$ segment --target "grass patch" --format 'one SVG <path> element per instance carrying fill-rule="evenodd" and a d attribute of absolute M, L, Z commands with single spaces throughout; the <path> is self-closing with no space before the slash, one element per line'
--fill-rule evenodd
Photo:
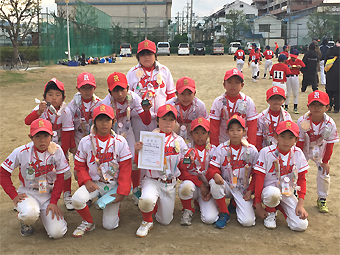
<path fill-rule="evenodd" d="M 1 72 L 0 87 L 6 87 L 13 84 L 22 83 L 26 83 L 29 81 L 26 79 L 27 73 L 21 73 L 9 71 L 5 71 L 7 72 Z"/>

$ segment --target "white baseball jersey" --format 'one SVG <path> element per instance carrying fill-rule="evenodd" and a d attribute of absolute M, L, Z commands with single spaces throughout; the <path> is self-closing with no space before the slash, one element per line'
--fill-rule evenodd
<path fill-rule="evenodd" d="M 131 158 L 133 158 L 125 138 L 119 135 L 111 136 L 106 141 L 102 141 L 95 136 L 95 141 L 97 149 L 96 156 L 94 152 L 90 134 L 81 140 L 78 147 L 78 150 L 75 156 L 75 159 L 80 162 L 86 162 L 88 169 L 89 175 L 93 181 L 97 181 L 101 179 L 96 162 L 95 163 L 95 158 L 99 159 L 100 164 L 107 165 L 111 162 L 116 163 L 122 162 Z M 117 179 L 119 174 L 119 169 L 116 176 Z"/>
<path fill-rule="evenodd" d="M 265 174 L 264 187 L 269 186 L 277 186 L 277 180 L 275 166 L 275 161 L 279 159 L 280 170 L 280 174 L 281 182 L 284 177 L 288 177 L 292 180 L 291 176 L 294 164 L 297 168 L 299 174 L 309 169 L 309 166 L 305 157 L 301 149 L 294 145 L 291 149 L 291 151 L 285 155 L 281 154 L 277 149 L 277 145 L 272 145 L 262 149 L 259 154 L 258 160 L 254 168 L 254 170 Z M 289 160 L 289 166 L 287 164 Z"/>
<path fill-rule="evenodd" d="M 127 80 L 129 85 L 129 89 L 134 92 L 142 99 L 147 99 L 148 93 L 149 92 L 153 93 L 152 102 L 153 106 L 150 110 L 151 116 L 152 118 L 156 118 L 158 108 L 165 104 L 168 94 L 172 94 L 176 91 L 171 73 L 169 69 L 165 66 L 156 61 L 155 69 L 149 72 L 142 68 L 139 62 L 135 67 L 131 68 L 127 74 Z M 137 112 L 132 110 L 132 116 L 137 116 Z"/>
<path fill-rule="evenodd" d="M 263 138 L 262 147 L 265 147 L 277 143 L 275 137 L 274 139 L 274 134 L 277 126 L 280 122 L 288 120 L 292 120 L 290 114 L 281 107 L 279 116 L 274 116 L 272 115 L 269 107 L 263 111 L 258 115 L 257 122 L 257 136 L 262 136 Z"/>
<path fill-rule="evenodd" d="M 19 167 L 19 177 L 21 185 L 20 187 L 35 188 L 35 189 L 39 188 L 39 179 L 42 178 L 47 181 L 47 184 L 53 184 L 56 178 L 56 174 L 60 174 L 64 173 L 70 169 L 69 165 L 62 150 L 59 145 L 55 145 L 57 146 L 56 152 L 53 154 L 49 153 L 47 150 L 42 153 L 33 148 L 35 143 L 31 142 L 15 149 L 7 158 L 1 165 L 4 169 L 11 173 L 13 172 L 16 167 Z M 34 173 L 29 177 L 28 168 L 34 169 Z"/>
<path fill-rule="evenodd" d="M 215 99 L 212 105 L 209 116 L 211 120 L 212 119 L 221 121 L 220 128 L 220 132 L 219 137 L 220 143 L 226 142 L 229 138 L 226 132 L 227 126 L 226 124 L 230 117 L 236 114 L 242 117 L 246 122 L 246 126 L 248 121 L 256 120 L 257 116 L 257 113 L 255 105 L 252 99 L 244 94 L 245 93 L 240 92 L 239 97 L 235 103 L 232 103 L 225 94 L 223 94 Z"/>
<path fill-rule="evenodd" d="M 324 155 L 324 150 L 327 143 L 332 143 L 339 142 L 339 138 L 336 126 L 334 120 L 325 113 L 324 114 L 323 119 L 320 123 L 316 124 L 311 121 L 311 117 L 307 113 L 299 118 L 297 123 L 299 127 L 299 141 L 304 141 L 304 148 L 303 150 L 307 159 L 311 159 L 315 158 L 318 161 L 322 159 Z M 304 127 L 307 124 L 309 128 L 305 130 L 301 127 L 301 123 L 305 123 Z M 314 155 L 312 154 L 314 150 Z M 315 155 L 317 151 L 317 155 Z"/>

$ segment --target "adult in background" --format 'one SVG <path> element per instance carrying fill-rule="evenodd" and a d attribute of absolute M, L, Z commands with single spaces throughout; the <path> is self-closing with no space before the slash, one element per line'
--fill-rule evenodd
<path fill-rule="evenodd" d="M 319 39 L 313 39 L 312 41 L 315 45 L 315 50 L 318 54 L 319 60 L 320 61 L 322 57 L 322 54 L 319 46 L 318 43 L 321 40 Z M 318 87 L 319 84 L 319 78 L 318 73 L 317 73 L 316 78 L 316 83 Z M 317 72 L 318 72 L 320 71 L 320 64 L 318 64 L 317 68 Z"/>
<path fill-rule="evenodd" d="M 326 54 L 330 47 L 328 46 L 328 42 L 327 38 L 324 38 L 320 47 L 321 54 L 320 67 L 320 71 L 321 85 L 326 85 L 326 76 L 324 70 L 325 60 Z"/>
<path fill-rule="evenodd" d="M 302 87 L 300 91 L 305 92 L 308 85 L 312 85 L 313 91 L 317 90 L 317 69 L 319 61 L 319 56 L 315 49 L 315 44 L 313 41 L 309 46 L 309 48 L 302 60 L 306 66 L 306 67 L 300 69 L 303 74 Z"/>
<path fill-rule="evenodd" d="M 276 58 L 278 58 L 279 52 L 279 44 L 278 46 L 277 42 L 275 42 L 275 52 Z"/>
<path fill-rule="evenodd" d="M 335 46 L 329 49 L 325 57 L 325 61 L 326 63 L 328 59 L 334 59 L 332 58 L 337 57 L 333 64 L 333 65 L 326 74 L 326 91 L 329 97 L 330 101 L 330 107 L 329 112 L 331 109 L 333 105 L 334 107 L 334 113 L 338 113 L 339 112 L 340 98 L 340 67 L 339 62 L 340 62 L 339 58 L 340 52 L 340 37 L 336 42 Z"/>

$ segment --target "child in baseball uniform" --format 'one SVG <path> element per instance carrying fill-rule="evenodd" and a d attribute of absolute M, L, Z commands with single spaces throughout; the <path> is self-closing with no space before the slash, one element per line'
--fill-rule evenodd
<path fill-rule="evenodd" d="M 269 44 L 268 46 L 267 44 L 266 49 L 263 54 L 265 59 L 265 66 L 263 79 L 266 79 L 267 70 L 268 70 L 269 74 L 271 70 L 273 64 L 272 59 L 274 55 L 274 52 L 271 50 Z M 272 76 L 270 75 L 270 79 L 272 79 Z"/>
<path fill-rule="evenodd" d="M 126 77 L 123 73 L 113 72 L 107 79 L 109 94 L 102 100 L 102 104 L 110 105 L 114 110 L 116 122 L 113 129 L 119 135 L 123 136 L 127 141 L 129 148 L 133 148 L 135 143 L 135 138 L 133 132 L 133 128 L 131 124 L 131 111 L 136 110 L 144 125 L 149 125 L 151 121 L 151 115 L 149 111 L 153 104 L 142 105 L 140 97 L 135 93 L 129 89 Z M 136 195 L 138 191 L 138 187 L 140 183 L 140 171 L 137 167 L 134 161 L 134 150 L 132 150 L 132 176 L 133 193 L 132 197 L 136 205 L 138 204 L 138 199 Z"/>
<path fill-rule="evenodd" d="M 259 152 L 263 147 L 278 143 L 274 137 L 275 131 L 278 124 L 283 121 L 291 120 L 290 114 L 281 107 L 286 99 L 284 90 L 280 87 L 274 86 L 267 90 L 266 95 L 266 99 L 269 107 L 261 112 L 258 116 L 257 121 L 257 136 L 256 147 Z"/>
<path fill-rule="evenodd" d="M 175 132 L 181 136 L 185 140 L 187 144 L 193 141 L 190 132 L 191 128 L 191 122 L 198 117 L 209 118 L 206 110 L 205 103 L 196 97 L 196 92 L 195 81 L 188 77 L 181 77 L 176 83 L 176 96 L 167 101 L 166 104 L 172 104 L 176 109 L 178 114 L 177 118 L 178 128 L 176 123 Z"/>
<path fill-rule="evenodd" d="M 21 222 L 21 228 L 20 232 L 22 236 L 31 236 L 34 232 L 33 225 L 37 220 L 40 217 L 48 236 L 55 239 L 63 237 L 67 230 L 67 224 L 60 209 L 57 204 L 64 187 L 64 175 L 70 168 L 61 147 L 52 141 L 53 133 L 51 121 L 39 118 L 31 122 L 30 129 L 30 137 L 32 141 L 15 149 L 1 165 L 0 172 L 0 179 L 1 185 L 6 193 L 13 200 L 18 212 L 18 218 Z M 11 175 L 16 167 L 19 167 L 19 172 L 20 186 L 16 191 L 11 179 Z"/>
<path fill-rule="evenodd" d="M 210 163 L 206 176 L 209 181 L 211 193 L 217 204 L 220 212 L 218 220 L 213 224 L 217 228 L 224 228 L 230 220 L 229 213 L 225 200 L 225 198 L 233 198 L 236 203 L 236 209 L 237 219 L 240 224 L 246 227 L 255 225 L 255 215 L 253 210 L 251 197 L 252 191 L 249 187 L 249 182 L 253 167 L 257 160 L 258 153 L 256 147 L 253 145 L 248 143 L 244 138 L 246 124 L 244 119 L 237 115 L 233 115 L 228 121 L 226 131 L 230 139 L 217 147 Z"/>
<path fill-rule="evenodd" d="M 80 141 L 75 159 L 75 170 L 78 174 L 78 183 L 80 188 L 75 192 L 72 198 L 73 206 L 82 218 L 82 223 L 74 231 L 72 235 L 75 237 L 81 237 L 88 231 L 92 231 L 95 226 L 87 201 L 103 195 L 113 189 L 117 189 L 117 193 L 110 195 L 116 198 L 112 203 L 107 204 L 103 211 L 103 215 L 102 224 L 105 229 L 110 230 L 117 228 L 119 224 L 119 212 L 120 202 L 130 193 L 131 187 L 132 156 L 126 140 L 123 136 L 117 135 L 111 128 L 115 121 L 114 111 L 113 108 L 102 103 L 93 110 L 93 124 L 90 135 L 86 136 Z"/>
<path fill-rule="evenodd" d="M 166 101 L 174 97 L 175 97 L 175 88 L 173 79 L 170 70 L 165 66 L 157 62 L 156 47 L 155 43 L 149 40 L 144 40 L 138 44 L 138 47 L 136 56 L 138 63 L 135 67 L 131 68 L 127 74 L 127 78 L 130 90 L 134 92 L 142 99 L 143 104 L 153 103 L 150 111 L 152 119 L 150 124 L 145 126 L 135 110 L 131 111 L 131 119 L 136 142 L 140 140 L 140 131 L 153 131 L 157 126 L 156 119 L 157 115 L 157 111 L 160 106 L 164 105 Z"/>
<path fill-rule="evenodd" d="M 289 46 L 288 45 L 284 45 L 283 47 L 283 51 L 279 54 L 281 55 L 282 54 L 286 56 L 288 60 L 289 56 Z"/>
<path fill-rule="evenodd" d="M 193 139 L 193 143 L 186 154 L 183 162 L 179 179 L 183 181 L 180 185 L 178 193 L 183 207 L 182 217 L 180 223 L 186 226 L 191 225 L 193 214 L 195 210 L 192 206 L 192 200 L 198 203 L 202 222 L 208 224 L 212 224 L 218 220 L 218 209 L 216 204 L 211 195 L 209 184 L 205 176 L 211 158 L 216 147 L 207 142 L 210 134 L 210 124 L 208 120 L 202 117 L 200 117 L 192 121 L 191 130 L 191 135 Z"/>
<path fill-rule="evenodd" d="M 295 146 L 299 135 L 299 126 L 292 121 L 288 120 L 279 123 L 274 136 L 278 143 L 264 148 L 260 151 L 258 160 L 254 168 L 255 178 L 255 194 L 256 212 L 259 217 L 264 220 L 265 227 L 271 229 L 276 228 L 276 209 L 280 210 L 284 215 L 290 229 L 296 231 L 302 231 L 306 230 L 308 223 L 307 219 L 308 214 L 304 208 L 304 200 L 306 192 L 306 180 L 305 175 L 309 167 L 301 149 Z M 298 198 L 293 194 L 297 190 Z M 261 200 L 265 206 L 265 210 L 262 206 Z"/>
<path fill-rule="evenodd" d="M 215 99 L 212 105 L 209 116 L 210 118 L 210 126 L 211 130 L 210 143 L 216 146 L 227 141 L 229 137 L 225 131 L 227 126 L 226 123 L 229 118 L 235 114 L 241 116 L 246 122 L 247 134 L 253 134 L 248 136 L 248 142 L 254 145 L 256 144 L 256 136 L 255 136 L 257 128 L 257 113 L 255 105 L 252 99 L 241 92 L 244 85 L 244 74 L 235 68 L 233 68 L 225 73 L 223 86 L 226 90 L 225 93 Z"/>
<path fill-rule="evenodd" d="M 289 101 L 291 92 L 292 91 L 294 99 L 294 107 L 293 112 L 298 115 L 298 97 L 300 84 L 299 86 L 299 80 L 298 76 L 300 72 L 300 69 L 305 66 L 304 62 L 302 60 L 298 59 L 299 52 L 297 49 L 293 49 L 290 54 L 291 59 L 287 60 L 287 64 L 292 73 L 293 74 L 288 77 L 287 78 L 287 98 L 285 104 L 285 110 L 288 110 Z"/>
<path fill-rule="evenodd" d="M 287 62 L 287 58 L 286 55 L 282 54 L 280 54 L 278 60 L 279 63 L 274 64 L 271 69 L 270 74 L 271 75 L 273 79 L 272 84 L 272 86 L 277 86 L 282 88 L 285 92 L 285 94 L 287 93 L 286 86 L 287 77 L 288 77 L 292 74 L 290 69 L 289 68 L 286 63 Z"/>
<path fill-rule="evenodd" d="M 235 52 L 234 57 L 234 61 L 238 62 L 237 63 L 237 69 L 242 72 L 242 69 L 244 65 L 245 57 L 245 53 L 243 49 L 242 50 L 242 46 L 238 46 L 238 50 Z"/>
<path fill-rule="evenodd" d="M 259 75 L 259 66 L 260 62 L 262 59 L 261 54 L 259 50 L 259 48 L 255 48 L 254 51 L 254 53 L 251 52 L 249 55 L 248 66 L 250 66 L 251 67 L 252 79 L 253 82 L 257 82 L 257 79 Z"/>
<path fill-rule="evenodd" d="M 329 98 L 327 93 L 317 90 L 308 95 L 308 112 L 299 118 L 297 123 L 300 129 L 299 140 L 297 146 L 302 149 L 307 160 L 311 159 L 315 162 L 318 170 L 316 178 L 317 184 L 317 196 L 318 194 L 317 204 L 319 211 L 325 213 L 329 212 L 326 200 L 329 192 L 330 184 L 330 174 L 329 176 L 330 168 L 329 163 L 333 150 L 334 143 L 339 142 L 339 138 L 335 122 L 331 117 L 326 114 L 326 113 L 329 108 Z"/>
<path fill-rule="evenodd" d="M 175 202 L 176 188 L 177 180 L 181 173 L 179 169 L 179 166 L 187 150 L 187 146 L 182 137 L 173 132 L 176 122 L 177 111 L 174 106 L 167 104 L 158 108 L 157 117 L 157 123 L 160 128 L 153 131 L 156 132 L 160 132 L 165 134 L 164 167 L 162 171 L 146 169 L 140 169 L 145 173 L 141 185 L 142 190 L 138 205 L 143 217 L 143 221 L 135 234 L 139 237 L 145 237 L 153 227 L 153 221 L 152 214 L 155 213 L 155 217 L 158 222 L 163 225 L 169 225 L 173 218 Z M 143 143 L 138 141 L 135 145 L 135 161 L 138 162 L 138 152 L 143 148 Z"/>
<path fill-rule="evenodd" d="M 68 157 L 68 150 L 75 155 L 76 151 L 76 146 L 74 136 L 75 136 L 73 119 L 70 110 L 66 107 L 65 98 L 65 91 L 63 83 L 55 78 L 52 78 L 49 82 L 45 84 L 43 97 L 44 101 L 40 102 L 25 119 L 25 124 L 30 125 L 35 120 L 39 118 L 45 119 L 51 122 L 53 131 L 53 136 L 52 141 L 58 144 L 62 149 L 67 159 Z M 72 175 L 70 170 L 64 173 L 64 195 L 63 197 L 65 206 L 69 210 L 73 210 L 71 198 L 71 180 Z"/>

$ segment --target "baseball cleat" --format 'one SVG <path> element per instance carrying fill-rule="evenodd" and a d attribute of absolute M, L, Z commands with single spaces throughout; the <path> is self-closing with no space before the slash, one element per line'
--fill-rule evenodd
<path fill-rule="evenodd" d="M 294 114 L 299 114 L 299 112 L 297 108 L 294 108 L 293 110 Z"/>
<path fill-rule="evenodd" d="M 182 217 L 180 223 L 181 225 L 186 226 L 190 226 L 191 224 L 192 219 L 193 217 L 193 213 L 192 211 L 188 209 L 184 209 L 183 212 Z"/>
<path fill-rule="evenodd" d="M 69 210 L 74 210 L 74 208 L 72 204 L 72 197 L 69 191 L 65 192 L 64 193 L 64 198 L 63 196 L 64 203 L 68 211 Z"/>
<path fill-rule="evenodd" d="M 153 222 L 149 222 L 143 221 L 139 227 L 136 233 L 137 236 L 139 237 L 143 237 L 147 236 L 149 232 L 153 227 Z"/>
<path fill-rule="evenodd" d="M 21 235 L 26 237 L 30 236 L 34 233 L 34 229 L 32 225 L 27 225 L 21 222 L 21 226 L 20 233 Z"/>
<path fill-rule="evenodd" d="M 228 209 L 229 213 L 236 213 L 236 208 L 234 204 L 233 203 L 234 199 L 230 199 L 230 204 L 229 202 Z"/>
<path fill-rule="evenodd" d="M 91 231 L 96 228 L 94 223 L 90 223 L 86 221 L 82 221 L 82 223 L 77 227 L 72 234 L 73 237 L 82 237 L 86 232 Z"/>
<path fill-rule="evenodd" d="M 267 228 L 272 229 L 276 228 L 276 212 L 270 212 L 269 214 L 268 212 L 268 216 L 264 219 L 264 226 Z"/>
<path fill-rule="evenodd" d="M 218 220 L 214 223 L 214 225 L 216 228 L 223 229 L 230 220 L 230 217 L 228 213 L 220 213 L 219 216 Z"/>
<path fill-rule="evenodd" d="M 326 200 L 324 199 L 318 199 L 317 201 L 317 205 L 319 212 L 326 213 L 330 212 L 329 211 Z"/>

